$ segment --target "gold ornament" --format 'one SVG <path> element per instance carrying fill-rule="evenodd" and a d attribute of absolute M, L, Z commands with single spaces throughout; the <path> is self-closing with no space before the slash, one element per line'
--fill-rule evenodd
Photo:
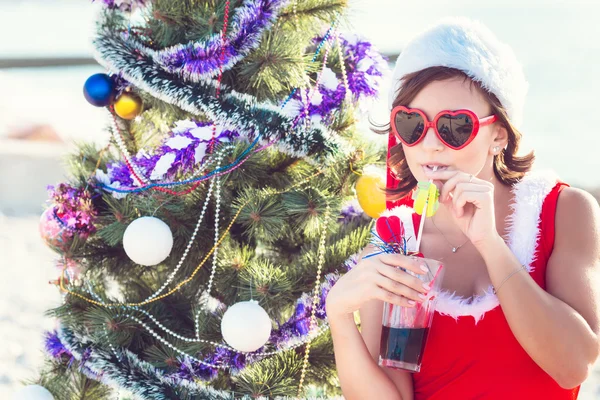
<path fill-rule="evenodd" d="M 136 117 L 142 112 L 142 102 L 140 98 L 134 95 L 127 93 L 123 93 L 117 100 L 114 105 L 114 108 L 117 115 L 122 118 L 128 120 L 134 119 Z"/>
<path fill-rule="evenodd" d="M 386 188 L 385 175 L 384 171 L 377 168 L 367 167 L 363 172 L 363 174 L 356 183 L 356 190 L 358 202 L 365 213 L 372 218 L 378 218 L 382 212 L 386 210 L 386 198 L 385 194 L 382 190 Z"/>

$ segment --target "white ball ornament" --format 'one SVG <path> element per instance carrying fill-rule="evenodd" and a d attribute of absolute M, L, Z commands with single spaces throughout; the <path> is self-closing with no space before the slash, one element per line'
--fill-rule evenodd
<path fill-rule="evenodd" d="M 146 266 L 153 266 L 158 264 L 165 260 L 169 255 L 173 246 L 173 235 L 168 225 L 158 218 L 146 216 L 134 220 L 126 229 L 123 238 L 123 247 L 128 257 L 133 261 L 138 264 Z"/>
<path fill-rule="evenodd" d="M 259 305 L 257 301 L 252 300 L 237 303 L 227 309 L 221 321 L 221 329 L 224 340 L 232 347 L 237 350 L 243 352 L 253 352 L 265 345 L 270 337 L 272 327 L 270 318 L 265 310 Z"/>
<path fill-rule="evenodd" d="M 39 385 L 29 385 L 22 388 L 15 392 L 12 396 L 12 400 L 54 400 L 53 395 L 45 388 Z"/>

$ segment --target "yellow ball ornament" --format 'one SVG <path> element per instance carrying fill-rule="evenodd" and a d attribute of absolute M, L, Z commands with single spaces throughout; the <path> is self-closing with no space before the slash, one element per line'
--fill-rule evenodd
<path fill-rule="evenodd" d="M 382 212 L 386 210 L 386 197 L 384 192 L 382 191 L 386 186 L 385 172 L 378 168 L 372 167 L 366 167 L 363 172 L 363 174 L 358 180 L 355 187 L 359 204 L 365 213 L 372 218 L 378 218 Z"/>
<path fill-rule="evenodd" d="M 142 112 L 142 102 L 140 98 L 132 94 L 124 93 L 117 100 L 114 105 L 114 108 L 117 115 L 122 118 L 128 120 L 134 119 L 136 117 Z"/>

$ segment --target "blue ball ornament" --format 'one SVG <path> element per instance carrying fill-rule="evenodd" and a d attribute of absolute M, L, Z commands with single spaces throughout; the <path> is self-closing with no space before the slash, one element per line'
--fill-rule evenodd
<path fill-rule="evenodd" d="M 106 107 L 114 102 L 116 92 L 115 89 L 115 84 L 111 77 L 103 73 L 99 73 L 91 76 L 87 79 L 84 85 L 84 95 L 87 101 L 91 104 L 98 107 Z"/>

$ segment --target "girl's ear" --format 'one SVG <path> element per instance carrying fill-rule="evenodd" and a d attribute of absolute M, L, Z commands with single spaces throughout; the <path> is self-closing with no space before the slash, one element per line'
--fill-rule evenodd
<path fill-rule="evenodd" d="M 502 125 L 497 123 L 494 131 L 493 142 L 492 148 L 493 147 L 498 147 L 502 149 L 506 147 L 508 143 L 508 132 L 506 128 Z"/>

